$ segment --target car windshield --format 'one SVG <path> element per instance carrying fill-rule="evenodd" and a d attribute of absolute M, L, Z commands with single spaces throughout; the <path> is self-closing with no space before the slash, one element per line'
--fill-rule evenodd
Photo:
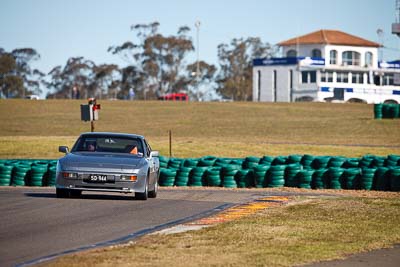
<path fill-rule="evenodd" d="M 98 136 L 90 135 L 86 136 L 84 135 L 79 138 L 73 148 L 71 152 L 97 152 L 120 153 L 143 155 L 143 148 L 141 140 L 137 138 L 106 136 Z"/>

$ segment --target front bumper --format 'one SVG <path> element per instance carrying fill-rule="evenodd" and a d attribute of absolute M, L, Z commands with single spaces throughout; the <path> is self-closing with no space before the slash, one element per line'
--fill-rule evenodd
<path fill-rule="evenodd" d="M 77 172 L 77 178 L 65 178 L 62 176 L 62 172 L 57 172 L 56 184 L 56 188 L 77 190 L 84 191 L 114 192 L 125 193 L 136 193 L 134 192 L 142 193 L 145 191 L 146 175 L 137 174 L 137 179 L 135 182 L 127 180 L 122 180 L 121 176 L 127 174 L 113 173 L 107 173 L 95 172 L 97 173 L 89 172 Z M 87 182 L 83 179 L 90 174 L 94 174 L 105 175 L 114 177 L 114 182 L 109 182 L 99 183 Z"/>

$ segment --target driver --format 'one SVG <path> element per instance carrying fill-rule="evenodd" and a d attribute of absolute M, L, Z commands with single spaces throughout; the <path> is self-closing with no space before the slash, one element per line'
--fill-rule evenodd
<path fill-rule="evenodd" d="M 88 151 L 92 152 L 96 151 L 96 143 L 94 142 L 90 142 L 89 144 L 88 142 L 87 149 Z"/>

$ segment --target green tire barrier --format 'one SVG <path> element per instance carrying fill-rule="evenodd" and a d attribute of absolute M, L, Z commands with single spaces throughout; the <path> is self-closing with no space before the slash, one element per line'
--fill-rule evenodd
<path fill-rule="evenodd" d="M 287 158 L 287 159 L 286 163 L 289 164 L 296 164 L 294 163 L 300 164 L 301 160 L 303 156 L 301 155 L 289 155 Z"/>
<path fill-rule="evenodd" d="M 13 167 L 13 175 L 11 185 L 16 186 L 18 186 L 33 185 L 28 182 L 32 179 L 32 170 L 30 165 L 20 164 Z M 41 173 L 42 175 L 40 178 L 40 185 L 34 185 L 37 186 L 41 186 L 43 185 L 42 181 L 43 175 L 47 170 L 47 169 Z"/>
<path fill-rule="evenodd" d="M 222 175 L 222 186 L 226 188 L 236 188 L 237 186 L 236 179 L 235 181 L 235 176 L 240 169 L 242 167 L 239 165 L 230 165 L 222 167 L 221 171 Z"/>
<path fill-rule="evenodd" d="M 213 187 L 217 187 L 221 186 L 221 177 L 220 173 L 221 171 L 221 167 L 213 167 L 206 170 L 205 175 L 207 183 L 207 185 Z"/>
<path fill-rule="evenodd" d="M 3 186 L 8 186 L 11 184 L 12 174 L 14 166 L 12 165 L 5 165 L 1 164 L 0 167 L 0 185 Z"/>
<path fill-rule="evenodd" d="M 314 170 L 309 170 L 310 169 L 306 170 L 302 170 L 297 173 L 298 178 L 299 188 L 311 189 L 312 175 L 313 177 Z"/>
<path fill-rule="evenodd" d="M 238 187 L 241 188 L 250 188 L 255 186 L 254 177 L 254 170 L 244 169 L 240 170 L 239 169 L 235 176 L 235 179 Z M 265 174 L 264 175 L 265 177 Z"/>
<path fill-rule="evenodd" d="M 324 169 L 319 169 L 315 170 L 312 176 L 312 181 L 311 185 L 312 189 L 321 189 L 328 188 L 327 183 L 328 185 L 327 181 L 329 181 L 329 173 L 328 169 Z"/>
<path fill-rule="evenodd" d="M 331 157 L 328 163 L 328 167 L 339 168 L 341 168 L 346 160 L 346 158 L 342 157 Z"/>
<path fill-rule="evenodd" d="M 363 168 L 361 172 L 360 183 L 360 189 L 365 190 L 371 190 L 372 188 L 373 183 L 376 170 L 375 168 Z"/>
<path fill-rule="evenodd" d="M 176 170 L 177 169 L 170 169 L 164 168 L 160 170 L 159 183 L 160 186 L 173 186 L 175 182 Z"/>
<path fill-rule="evenodd" d="M 250 156 L 245 158 L 242 164 L 243 169 L 251 169 L 257 166 L 258 164 L 259 166 L 260 158 L 252 156 Z"/>
<path fill-rule="evenodd" d="M 56 180 L 56 166 L 52 165 L 54 166 L 49 165 L 48 171 L 48 175 L 47 186 L 55 186 Z"/>
<path fill-rule="evenodd" d="M 285 170 L 285 177 L 284 175 L 285 181 L 285 186 L 290 187 L 298 187 L 299 183 L 297 173 L 302 170 L 302 165 L 299 163 L 291 163 L 293 164 L 288 164 Z"/>
<path fill-rule="evenodd" d="M 191 172 L 193 168 L 191 167 L 180 167 L 177 171 L 175 178 L 175 183 L 174 181 L 175 186 L 187 186 L 189 182 L 189 180 L 190 172 Z"/>
<path fill-rule="evenodd" d="M 206 186 L 207 184 L 207 182 L 205 178 L 205 173 L 208 168 L 207 166 L 199 166 L 192 169 L 189 179 L 189 186 L 196 187 Z"/>
<path fill-rule="evenodd" d="M 271 165 L 285 165 L 287 163 L 288 157 L 283 156 L 279 156 L 277 157 L 273 159 L 275 160 L 273 160 Z"/>
<path fill-rule="evenodd" d="M 374 118 L 377 119 L 395 119 L 400 117 L 400 105 L 398 104 L 375 104 L 374 107 Z"/>
<path fill-rule="evenodd" d="M 259 157 L 251 156 L 244 158 L 219 158 L 212 156 L 207 156 L 200 158 L 171 158 L 160 156 L 160 175 L 159 182 L 160 186 L 208 186 L 234 188 L 269 187 L 294 187 L 318 189 L 353 189 L 388 191 L 400 191 L 400 155 L 389 155 L 385 157 L 372 155 L 368 155 L 358 158 L 348 158 L 337 156 L 290 155 L 277 157 L 267 156 Z M 55 186 L 57 160 L 9 159 L 0 159 L 0 186 Z"/>
<path fill-rule="evenodd" d="M 375 104 L 374 107 L 374 118 L 377 119 L 382 119 L 383 117 L 382 111 L 383 105 L 384 104 Z"/>
<path fill-rule="evenodd" d="M 301 164 L 302 164 L 304 169 L 310 169 L 315 158 L 315 157 L 311 155 L 307 155 L 307 154 L 303 156 L 301 160 Z"/>
<path fill-rule="evenodd" d="M 40 162 L 35 164 L 33 164 L 31 168 L 31 175 L 29 180 L 28 181 L 28 185 L 31 186 L 45 186 L 46 184 L 46 176 L 48 169 L 48 165 L 49 164 Z"/>
<path fill-rule="evenodd" d="M 266 174 L 266 180 L 265 178 L 266 186 L 269 187 L 283 187 L 285 182 L 284 177 L 286 166 L 287 165 L 274 165 L 276 166 L 271 166 L 268 170 Z"/>
<path fill-rule="evenodd" d="M 391 186 L 390 181 L 390 169 L 386 167 L 378 167 L 375 173 L 374 180 L 373 188 L 376 190 L 383 191 L 389 191 Z"/>
<path fill-rule="evenodd" d="M 345 169 L 343 173 L 343 177 L 344 181 L 342 181 L 343 186 L 341 186 L 345 189 L 354 189 L 358 188 L 358 178 L 360 174 L 360 170 L 357 168 L 348 168 L 350 169 Z"/>
<path fill-rule="evenodd" d="M 326 169 L 328 166 L 329 160 L 330 162 L 331 157 L 327 156 L 321 156 L 319 157 L 315 157 L 311 164 L 313 169 Z"/>
<path fill-rule="evenodd" d="M 399 192 L 400 190 L 400 168 L 394 168 L 390 170 L 390 187 L 391 191 L 394 191 Z"/>
<path fill-rule="evenodd" d="M 344 169 L 342 168 L 336 167 L 333 167 L 329 168 L 329 188 L 332 189 L 342 189 L 343 182 L 343 178 L 342 173 L 343 175 Z"/>
<path fill-rule="evenodd" d="M 254 186 L 257 188 L 261 188 L 265 186 L 265 184 L 266 174 L 271 165 L 258 165 L 254 167 L 253 170 Z"/>

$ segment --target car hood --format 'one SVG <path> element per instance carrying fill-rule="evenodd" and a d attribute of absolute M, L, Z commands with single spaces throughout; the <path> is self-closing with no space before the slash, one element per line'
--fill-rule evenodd
<path fill-rule="evenodd" d="M 69 153 L 64 157 L 59 160 L 62 169 L 72 171 L 92 171 L 113 172 L 117 172 L 128 173 L 134 170 L 142 168 L 146 164 L 146 160 L 142 157 L 131 155 L 112 154 L 104 153 L 90 153 L 80 152 L 78 153 Z"/>

